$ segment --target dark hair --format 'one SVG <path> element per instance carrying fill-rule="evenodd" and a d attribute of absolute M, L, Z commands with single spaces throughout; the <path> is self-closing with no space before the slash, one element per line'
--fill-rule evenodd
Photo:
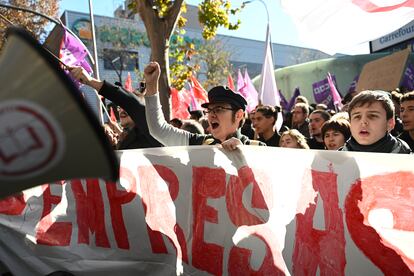
<path fill-rule="evenodd" d="M 338 119 L 331 119 L 325 122 L 322 127 L 321 129 L 322 137 L 324 137 L 327 131 L 331 130 L 338 131 L 342 133 L 346 141 L 350 138 L 351 134 L 349 121 L 348 121 L 344 119 L 340 118 Z"/>
<path fill-rule="evenodd" d="M 197 121 L 201 119 L 200 118 L 204 117 L 203 116 L 203 114 L 202 110 L 194 110 L 189 112 L 191 116 L 191 117 L 195 117 Z"/>
<path fill-rule="evenodd" d="M 324 120 L 324 121 L 328 121 L 331 117 L 330 113 L 326 111 L 322 110 L 317 110 L 319 109 L 315 110 L 310 114 L 320 114 L 321 116 Z"/>
<path fill-rule="evenodd" d="M 307 116 L 309 115 L 309 105 L 308 105 L 304 103 L 296 103 L 294 106 L 294 108 L 297 107 L 301 108 L 303 113 Z"/>
<path fill-rule="evenodd" d="M 177 128 L 181 128 L 183 124 L 182 120 L 178 118 L 175 118 L 171 119 L 169 123 L 172 125 L 176 126 Z"/>
<path fill-rule="evenodd" d="M 204 130 L 205 135 L 206 134 L 210 133 L 208 131 L 209 123 L 207 118 L 203 117 L 204 118 L 201 118 L 199 122 L 202 126 Z"/>
<path fill-rule="evenodd" d="M 328 110 L 328 106 L 326 104 L 320 103 L 318 104 L 316 104 L 315 110 L 324 110 L 324 111 Z"/>
<path fill-rule="evenodd" d="M 230 104 L 230 105 L 232 109 L 232 122 L 235 122 L 236 114 L 237 111 L 242 110 L 244 113 L 244 115 L 242 119 L 239 123 L 238 129 L 239 128 L 240 128 L 244 125 L 245 121 L 245 111 L 243 109 L 232 104 Z"/>
<path fill-rule="evenodd" d="M 304 103 L 308 105 L 309 105 L 309 101 L 308 100 L 305 96 L 300 95 L 298 96 L 297 96 L 295 100 L 295 104 L 298 103 Z"/>
<path fill-rule="evenodd" d="M 262 113 L 264 117 L 268 118 L 273 117 L 274 119 L 273 125 L 276 123 L 278 115 L 278 111 L 275 108 L 275 107 L 268 105 L 263 105 L 258 107 L 257 107 L 255 111 L 256 113 L 258 112 Z"/>
<path fill-rule="evenodd" d="M 414 91 L 410 91 L 412 92 L 409 92 L 405 94 L 404 93 L 400 99 L 400 104 L 406 101 L 410 101 L 414 100 Z"/>
<path fill-rule="evenodd" d="M 352 109 L 363 106 L 367 104 L 370 105 L 375 102 L 379 102 L 382 105 L 386 112 L 386 116 L 387 120 L 394 118 L 395 108 L 389 93 L 384 91 L 378 90 L 373 91 L 371 90 L 367 90 L 361 92 L 354 97 L 350 103 L 348 111 L 350 118 L 351 118 Z"/>
<path fill-rule="evenodd" d="M 400 100 L 403 95 L 404 94 L 400 93 L 398 87 L 397 89 L 390 92 L 390 93 L 392 100 L 396 102 L 396 103 L 400 103 Z"/>
<path fill-rule="evenodd" d="M 186 120 L 184 121 L 182 126 L 181 129 L 188 131 L 192 133 L 200 134 L 204 134 L 204 129 L 202 125 L 198 122 L 194 120 L 190 119 L 191 120 Z"/>
<path fill-rule="evenodd" d="M 345 105 L 345 104 L 350 103 L 354 96 L 353 93 L 355 93 L 355 91 L 350 91 L 346 94 L 345 95 L 342 100 L 341 103 Z"/>

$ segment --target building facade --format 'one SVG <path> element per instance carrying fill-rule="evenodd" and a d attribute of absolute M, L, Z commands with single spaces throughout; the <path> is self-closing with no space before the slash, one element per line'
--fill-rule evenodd
<path fill-rule="evenodd" d="M 414 48 L 414 21 L 411 22 L 395 31 L 370 42 L 370 53 L 388 52 L 392 52 L 401 50 L 409 47 L 412 52 Z"/>
<path fill-rule="evenodd" d="M 119 81 L 123 83 L 129 71 L 136 86 L 138 79 L 139 73 L 149 61 L 150 53 L 150 46 L 143 23 L 136 14 L 131 18 L 123 18 L 119 16 L 127 17 L 128 13 L 123 8 L 118 8 L 114 13 L 116 17 L 94 16 L 99 69 L 101 78 L 112 82 Z M 232 53 L 230 61 L 235 71 L 239 68 L 246 67 L 251 77 L 260 74 L 264 56 L 264 41 L 260 41 L 222 35 L 217 35 L 216 39 L 220 40 L 227 50 Z M 311 49 L 274 43 L 273 48 L 275 69 L 306 62 L 331 57 L 320 51 Z M 65 11 L 60 19 L 92 50 L 92 45 L 89 14 L 69 11 Z M 192 42 L 196 45 L 202 43 L 201 28 L 197 19 L 197 7 L 188 5 L 186 31 L 184 39 Z M 121 77 L 119 75 L 121 62 L 124 66 Z"/>

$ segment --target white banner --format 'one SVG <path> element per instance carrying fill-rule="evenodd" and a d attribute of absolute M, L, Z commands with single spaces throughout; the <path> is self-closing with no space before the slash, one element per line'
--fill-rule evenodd
<path fill-rule="evenodd" d="M 217 147 L 193 146 L 124 151 L 119 153 L 121 160 L 120 182 L 112 183 L 93 179 L 68 181 L 34 188 L 0 202 L 0 259 L 14 275 L 44 275 L 57 271 L 66 271 L 78 275 L 172 275 L 177 274 L 206 275 L 284 275 L 383 275 L 408 275 L 414 273 L 414 161 L 412 155 L 353 153 L 246 146 L 234 152 L 226 152 Z"/>
<path fill-rule="evenodd" d="M 298 28 L 301 38 L 311 46 L 316 48 L 329 54 L 339 53 L 349 47 L 373 40 L 390 33 L 410 22 L 414 19 L 414 2 L 410 0 L 332 0 L 328 1 L 322 0 L 281 0 L 281 4 L 285 11 L 292 17 Z"/>

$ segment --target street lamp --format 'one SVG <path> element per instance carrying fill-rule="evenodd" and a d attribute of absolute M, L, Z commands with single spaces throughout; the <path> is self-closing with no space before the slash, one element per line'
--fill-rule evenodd
<path fill-rule="evenodd" d="M 123 62 L 121 61 L 121 57 L 119 56 L 115 58 L 111 60 L 110 59 L 110 63 L 113 69 L 116 73 L 119 79 L 119 82 L 122 87 L 122 76 Z M 119 72 L 115 65 L 115 61 L 116 62 L 119 61 L 120 63 L 120 70 Z"/>
<path fill-rule="evenodd" d="M 244 5 L 254 2 L 258 1 L 262 3 L 264 6 L 266 11 L 267 17 L 267 21 L 269 25 L 270 19 L 268 9 L 266 3 L 262 0 L 248 0 L 250 1 L 246 1 L 242 3 Z"/>
<path fill-rule="evenodd" d="M 266 11 L 267 17 L 268 30 L 270 33 L 270 21 L 269 12 L 267 6 L 267 4 L 262 0 L 248 0 L 250 1 L 246 1 L 242 3 L 244 5 L 249 4 L 253 2 L 257 2 L 257 1 L 263 4 L 264 7 Z M 274 56 L 273 53 L 273 45 L 270 40 L 271 45 L 271 49 L 272 57 Z"/>

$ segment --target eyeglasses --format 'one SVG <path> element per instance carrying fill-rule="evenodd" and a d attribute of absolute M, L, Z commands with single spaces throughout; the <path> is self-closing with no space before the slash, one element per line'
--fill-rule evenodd
<path fill-rule="evenodd" d="M 211 109 L 207 108 L 204 112 L 207 114 L 211 113 L 215 115 L 221 114 L 225 112 L 227 110 L 234 110 L 233 108 L 229 108 L 220 106 L 216 106 L 218 107 L 215 107 Z"/>

